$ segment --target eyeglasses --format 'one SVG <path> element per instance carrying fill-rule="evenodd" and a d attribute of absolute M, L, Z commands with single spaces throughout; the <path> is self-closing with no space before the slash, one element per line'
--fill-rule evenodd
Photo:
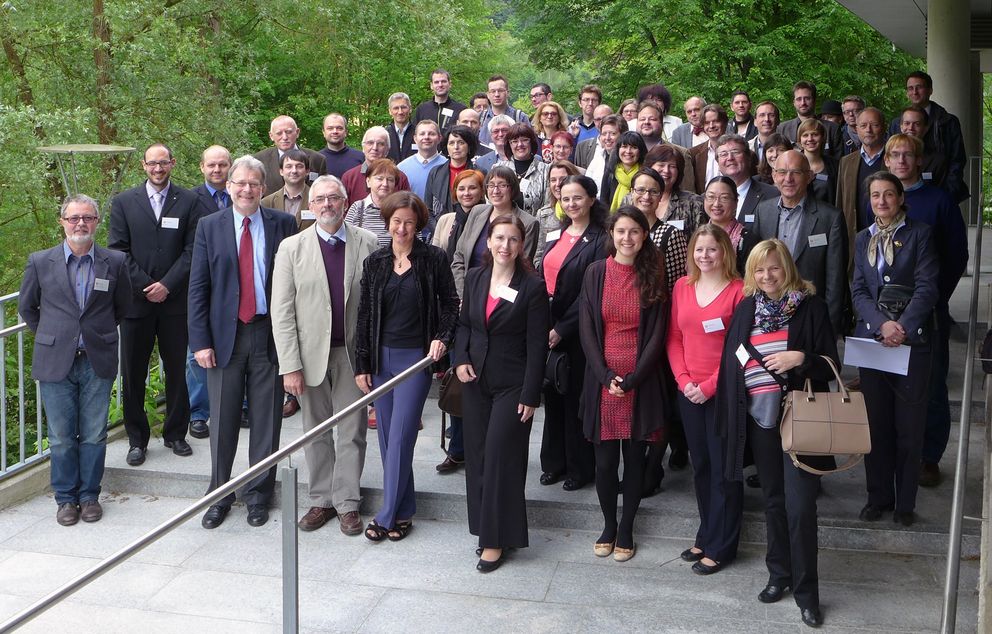
<path fill-rule="evenodd" d="M 555 151 L 561 152 L 568 151 L 570 152 L 573 148 L 569 145 L 556 144 L 551 147 Z"/>
<path fill-rule="evenodd" d="M 227 182 L 237 187 L 252 189 L 260 189 L 263 183 L 251 181 L 244 181 L 230 180 Z"/>
<path fill-rule="evenodd" d="M 91 224 L 95 222 L 99 219 L 98 216 L 86 215 L 88 216 L 76 216 L 62 217 L 61 219 L 67 222 L 72 225 L 75 225 L 81 222 L 83 222 L 87 224 Z"/>
<path fill-rule="evenodd" d="M 339 195 L 330 195 L 326 196 L 318 196 L 311 199 L 311 204 L 318 206 L 322 206 L 327 203 L 335 203 L 340 202 L 346 200 L 345 196 Z"/>
<path fill-rule="evenodd" d="M 532 99 L 536 99 L 546 95 L 549 93 L 543 92 L 536 92 L 530 94 L 530 98 Z"/>
<path fill-rule="evenodd" d="M 912 152 L 902 152 L 894 151 L 887 154 L 888 157 L 894 160 L 912 160 L 916 158 L 916 154 Z"/>
<path fill-rule="evenodd" d="M 502 191 L 510 189 L 510 185 L 506 183 L 496 183 L 495 182 L 487 184 L 487 191 Z"/>
<path fill-rule="evenodd" d="M 585 97 L 581 99 L 580 98 L 580 103 L 585 104 L 599 104 L 600 102 L 601 101 L 597 98 L 593 97 Z"/>
<path fill-rule="evenodd" d="M 151 168 L 159 167 L 164 169 L 168 167 L 173 164 L 173 160 L 161 160 L 159 161 L 142 161 L 145 166 Z"/>
<path fill-rule="evenodd" d="M 722 194 L 718 195 L 714 194 L 704 194 L 704 200 L 709 203 L 718 202 L 722 203 L 727 204 L 733 201 L 734 197 L 730 194 Z"/>
<path fill-rule="evenodd" d="M 632 190 L 635 194 L 640 195 L 644 195 L 646 194 L 650 196 L 660 196 L 662 192 L 658 189 L 652 189 L 641 187 L 637 187 Z"/>
<path fill-rule="evenodd" d="M 716 154 L 717 158 L 721 159 L 725 159 L 729 157 L 737 158 L 743 155 L 743 150 L 728 150 L 726 151 L 721 151 Z"/>
<path fill-rule="evenodd" d="M 558 113 L 555 111 L 548 110 L 541 113 L 541 117 L 557 117 Z"/>

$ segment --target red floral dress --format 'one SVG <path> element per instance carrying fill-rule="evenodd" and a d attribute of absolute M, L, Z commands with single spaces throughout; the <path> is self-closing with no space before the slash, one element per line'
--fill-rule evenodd
<path fill-rule="evenodd" d="M 604 356 L 607 367 L 623 377 L 635 370 L 638 345 L 638 328 L 640 316 L 639 293 L 636 282 L 636 271 L 634 267 L 618 263 L 611 257 L 607 259 L 602 304 L 602 312 L 604 328 Z M 607 388 L 601 388 L 600 415 L 601 423 L 600 440 L 630 439 L 635 395 L 633 391 L 629 391 L 622 397 L 612 396 Z"/>

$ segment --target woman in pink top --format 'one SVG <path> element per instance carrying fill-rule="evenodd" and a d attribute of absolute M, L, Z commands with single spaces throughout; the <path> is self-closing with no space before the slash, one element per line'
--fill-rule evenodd
<path fill-rule="evenodd" d="M 724 480 L 723 449 L 716 425 L 715 391 L 726 330 L 735 307 L 743 299 L 743 284 L 737 273 L 735 251 L 727 233 L 714 223 L 699 226 L 689 242 L 688 274 L 676 282 L 672 296 L 672 306 L 667 345 L 669 361 L 680 393 L 677 398 L 694 473 L 694 483 L 700 520 L 694 545 L 680 554 L 683 560 L 694 563 L 691 570 L 700 575 L 712 574 L 735 557 L 740 534 L 743 493 L 741 483 Z"/>

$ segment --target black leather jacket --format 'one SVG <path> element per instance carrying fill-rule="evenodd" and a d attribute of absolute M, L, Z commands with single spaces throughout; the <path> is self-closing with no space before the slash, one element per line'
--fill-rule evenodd
<path fill-rule="evenodd" d="M 419 293 L 418 304 L 425 328 L 422 334 L 423 354 L 428 355 L 431 340 L 438 339 L 450 348 L 454 337 L 457 321 L 459 301 L 447 256 L 443 250 L 416 240 L 409 257 Z M 361 283 L 361 294 L 356 332 L 356 374 L 376 374 L 379 369 L 379 354 L 382 318 L 383 292 L 393 268 L 393 252 L 390 244 L 372 253 L 364 262 Z M 430 371 L 435 372 L 444 369 L 438 364 L 434 364 Z M 440 363 L 447 364 L 446 355 Z"/>

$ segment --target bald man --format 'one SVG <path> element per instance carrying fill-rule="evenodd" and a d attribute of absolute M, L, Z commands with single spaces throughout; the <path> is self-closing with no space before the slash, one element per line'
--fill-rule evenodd
<path fill-rule="evenodd" d="M 284 182 L 280 172 L 280 157 L 287 151 L 293 149 L 301 149 L 309 155 L 310 172 L 306 182 L 312 182 L 317 176 L 326 174 L 326 162 L 324 156 L 317 151 L 297 146 L 297 140 L 301 132 L 294 119 L 286 115 L 279 115 L 273 119 L 270 125 L 269 138 L 273 141 L 274 146 L 262 150 L 254 155 L 265 167 L 266 180 L 264 194 L 269 194 L 283 187 Z"/>

